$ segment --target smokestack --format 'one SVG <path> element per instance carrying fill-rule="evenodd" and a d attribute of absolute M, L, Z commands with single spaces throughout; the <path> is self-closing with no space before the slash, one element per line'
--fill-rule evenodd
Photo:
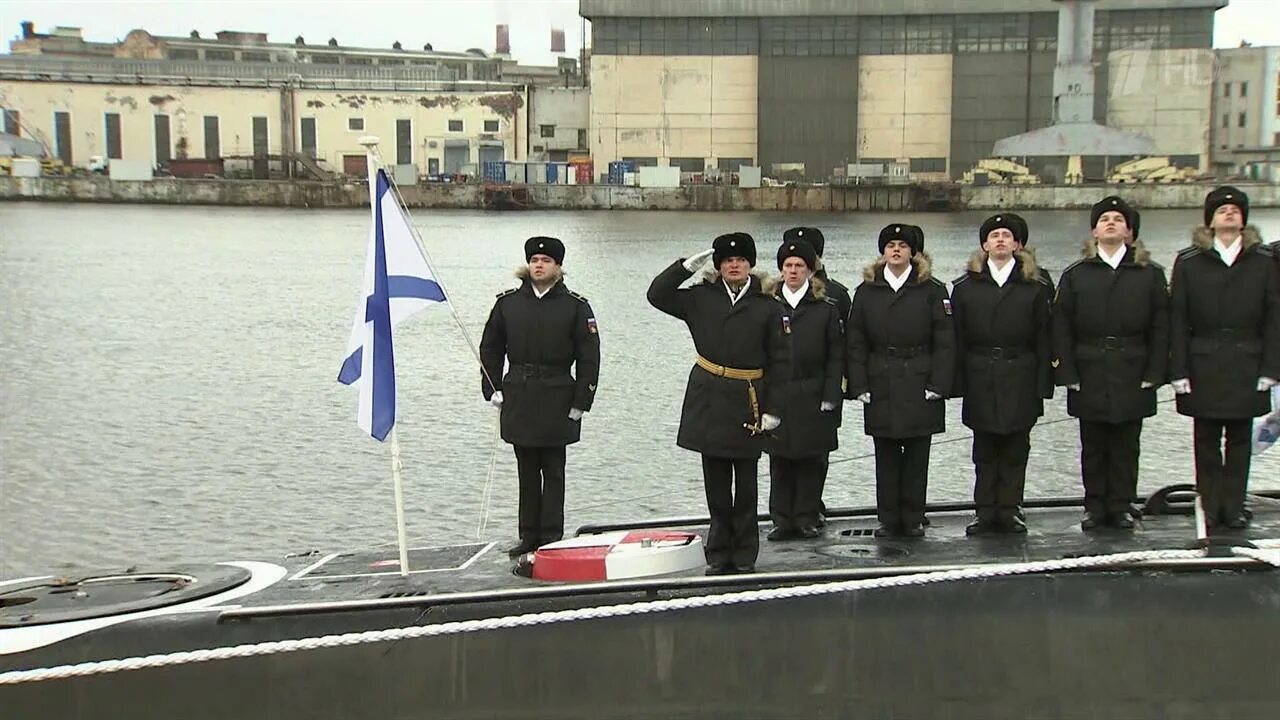
<path fill-rule="evenodd" d="M 31 21 L 24 21 L 20 23 L 23 39 L 31 39 L 34 35 L 34 23 Z"/>
<path fill-rule="evenodd" d="M 509 27 L 505 24 L 498 24 L 496 27 L 496 43 L 495 50 L 496 54 L 505 55 L 510 55 L 510 50 Z"/>
<path fill-rule="evenodd" d="M 565 53 L 565 33 L 563 29 L 555 28 L 551 28 L 551 51 L 554 53 Z"/>

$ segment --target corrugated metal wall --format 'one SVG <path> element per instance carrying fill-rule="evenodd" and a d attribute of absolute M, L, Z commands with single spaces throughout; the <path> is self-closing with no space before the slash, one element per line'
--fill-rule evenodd
<path fill-rule="evenodd" d="M 1054 52 L 1034 53 L 959 53 L 953 56 L 951 143 L 951 176 L 957 178 L 973 167 L 978 160 L 990 156 L 995 142 L 1000 139 L 1050 125 L 1052 121 L 1053 72 L 1056 59 Z"/>
<path fill-rule="evenodd" d="M 858 107 L 858 58 L 853 56 L 798 57 L 761 55 L 758 68 L 758 135 L 759 161 L 767 176 L 773 163 L 804 163 L 808 181 L 824 181 L 832 174 L 832 169 L 853 161 L 856 152 Z"/>

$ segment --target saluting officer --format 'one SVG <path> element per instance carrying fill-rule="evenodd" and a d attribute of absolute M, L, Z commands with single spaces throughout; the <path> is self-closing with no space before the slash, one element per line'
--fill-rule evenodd
<path fill-rule="evenodd" d="M 516 273 L 522 285 L 499 294 L 483 331 L 479 350 L 483 367 L 482 392 L 486 400 L 500 408 L 501 438 L 514 447 L 519 479 L 518 543 L 507 550 L 511 556 L 528 552 L 563 537 L 566 446 L 579 441 L 582 415 L 591 409 L 597 386 L 600 364 L 600 348 L 596 318 L 586 298 L 569 290 L 564 284 L 561 268 L 566 252 L 562 241 L 551 237 L 530 237 L 524 245 L 527 264 Z M 503 376 L 504 358 L 509 362 L 508 372 Z"/>
<path fill-rule="evenodd" d="M 777 429 L 765 445 L 770 457 L 769 511 L 775 526 L 767 536 L 769 540 L 819 537 L 820 493 L 827 468 L 828 453 L 837 448 L 837 429 L 843 397 L 842 383 L 845 361 L 843 325 L 836 299 L 827 295 L 827 284 L 814 272 L 819 267 L 816 250 L 805 240 L 784 241 L 776 256 L 781 276 L 773 291 L 783 308 L 782 328 L 790 351 L 790 373 L 773 381 L 770 391 L 787 422 Z"/>
<path fill-rule="evenodd" d="M 754 239 L 747 233 L 733 232 L 715 238 L 712 249 L 675 262 L 652 280 L 647 297 L 652 306 L 687 323 L 697 354 L 687 382 L 676 445 L 701 454 L 710 525 L 706 540 L 707 574 L 753 573 L 759 547 L 757 466 L 766 434 L 778 428 L 781 420 L 775 408 L 778 400 L 770 385 L 774 378 L 787 376 L 787 354 L 782 325 L 782 309 L 760 277 L 750 273 L 757 260 Z M 703 280 L 687 288 L 680 288 L 711 257 L 714 269 Z"/>
<path fill-rule="evenodd" d="M 1066 268 L 1059 279 L 1053 316 L 1054 356 L 1058 385 L 1068 387 L 1067 413 L 1079 419 L 1085 512 L 1080 526 L 1087 531 L 1107 525 L 1123 529 L 1134 528 L 1130 507 L 1136 496 L 1142 420 L 1156 414 L 1156 388 L 1167 381 L 1169 317 L 1167 285 L 1163 268 L 1153 262 L 1139 240 L 1128 242 L 1132 232 L 1133 209 L 1120 197 L 1108 196 L 1091 208 L 1091 238 L 1086 242 L 1082 258 Z"/>
<path fill-rule="evenodd" d="M 956 359 L 951 307 L 945 286 L 932 275 L 931 261 L 920 249 L 921 235 L 905 224 L 895 223 L 882 229 L 877 245 L 882 256 L 864 269 L 864 280 L 856 291 L 847 330 L 848 363 L 846 396 L 864 402 L 864 433 L 873 437 L 875 447 L 877 508 L 879 523 L 875 536 L 922 536 L 931 436 L 945 430 L 945 409 L 943 399 L 951 393 Z"/>
<path fill-rule="evenodd" d="M 973 431 L 972 454 L 975 470 L 974 500 L 978 517 L 965 529 L 969 535 L 993 532 L 1026 533 L 1026 526 L 1020 514 L 1030 447 L 1030 431 L 1043 412 L 1043 400 L 1052 396 L 1050 301 L 1046 283 L 1033 255 L 1025 250 L 1027 223 L 1017 214 L 1003 213 L 987 218 L 978 230 L 980 248 L 971 256 L 967 271 L 953 282 L 952 296 L 959 362 L 955 395 L 963 395 L 962 422 Z"/>
<path fill-rule="evenodd" d="M 1252 418 L 1270 413 L 1270 389 L 1280 377 L 1280 281 L 1272 248 L 1263 244 L 1257 229 L 1248 225 L 1248 196 L 1234 187 L 1224 186 L 1211 191 L 1204 200 L 1203 225 L 1192 230 L 1192 245 L 1179 252 L 1171 275 L 1171 374 L 1179 414 L 1193 417 L 1196 482 L 1209 526 L 1241 529 L 1249 524 L 1244 504 L 1251 458 Z"/>

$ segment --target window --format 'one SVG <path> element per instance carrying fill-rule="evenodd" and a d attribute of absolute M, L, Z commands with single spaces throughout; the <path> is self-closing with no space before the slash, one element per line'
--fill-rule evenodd
<path fill-rule="evenodd" d="M 464 128 L 463 121 L 461 120 L 448 120 L 448 132 L 463 132 Z"/>
<path fill-rule="evenodd" d="M 252 132 L 253 154 L 255 158 L 265 158 L 269 153 L 269 143 L 268 118 L 264 116 L 256 116 L 252 118 Z"/>
<path fill-rule="evenodd" d="M 1231 83 L 1226 81 L 1223 85 L 1223 98 L 1231 98 Z"/>
<path fill-rule="evenodd" d="M 204 132 L 204 157 L 207 159 L 216 159 L 221 157 L 220 148 L 219 119 L 217 116 L 206 116 L 203 118 Z"/>
<path fill-rule="evenodd" d="M 169 50 L 168 58 L 174 60 L 198 60 L 199 57 L 197 49 L 176 48 Z"/>
<path fill-rule="evenodd" d="M 105 113 L 105 134 L 106 156 L 109 159 L 122 159 L 121 136 L 121 116 L 117 113 Z"/>
<path fill-rule="evenodd" d="M 555 138 L 555 124 L 543 124 L 539 126 L 539 136 L 543 138 Z"/>
<path fill-rule="evenodd" d="M 364 117 L 350 117 L 348 120 L 348 131 L 365 131 Z"/>
<path fill-rule="evenodd" d="M 1248 82 L 1242 81 L 1239 88 L 1239 97 L 1243 98 L 1247 97 Z"/>
<path fill-rule="evenodd" d="M 1230 124 L 1230 114 L 1225 112 L 1222 116 L 1221 128 L 1228 128 Z"/>
<path fill-rule="evenodd" d="M 72 141 L 70 121 L 70 114 L 66 112 L 54 112 L 55 143 L 55 153 L 61 162 L 68 167 L 72 165 Z"/>
<path fill-rule="evenodd" d="M 258 52 L 244 51 L 241 55 L 241 60 L 244 62 L 270 62 L 271 58 L 270 54 L 265 52 Z"/>
<path fill-rule="evenodd" d="M 1239 112 L 1237 120 L 1237 127 L 1242 128 L 1246 127 L 1246 112 Z"/>
<path fill-rule="evenodd" d="M 485 133 L 495 133 L 499 132 L 499 120 L 485 120 L 483 127 Z"/>
<path fill-rule="evenodd" d="M 588 146 L 588 142 L 587 129 L 577 129 L 577 149 L 586 150 Z"/>
<path fill-rule="evenodd" d="M 1273 142 L 1273 146 L 1280 147 L 1280 132 L 1274 133 Z"/>
<path fill-rule="evenodd" d="M 310 56 L 311 62 L 315 64 L 329 64 L 336 65 L 340 63 L 340 58 L 338 55 L 320 54 L 315 54 Z"/>
<path fill-rule="evenodd" d="M 670 167 L 678 167 L 682 173 L 701 173 L 705 171 L 706 167 L 705 159 L 700 157 L 671 157 L 668 163 Z"/>
<path fill-rule="evenodd" d="M 727 172 L 738 172 L 741 166 L 752 166 L 753 162 L 753 158 L 735 158 L 731 157 L 727 158 L 723 157 L 717 159 L 717 167 L 720 171 Z"/>
<path fill-rule="evenodd" d="M 412 164 L 412 124 L 410 119 L 397 119 L 396 124 L 396 162 L 401 165 Z"/>
<path fill-rule="evenodd" d="M 628 157 L 623 157 L 622 160 L 633 163 L 635 167 L 657 167 L 657 157 L 642 157 L 630 156 Z"/>
<path fill-rule="evenodd" d="M 349 56 L 345 58 L 345 64 L 350 65 L 372 65 L 372 57 Z"/>
<path fill-rule="evenodd" d="M 159 114 L 154 116 L 154 154 L 156 166 L 168 164 L 172 157 L 170 127 L 170 119 L 168 115 Z"/>
<path fill-rule="evenodd" d="M 909 161 L 909 171 L 915 173 L 942 173 L 946 172 L 946 157 L 935 157 L 933 158 L 911 158 Z"/>
<path fill-rule="evenodd" d="M 308 117 L 301 120 L 301 145 L 304 154 L 313 159 L 318 158 L 317 135 L 317 122 L 315 117 Z"/>
<path fill-rule="evenodd" d="M 234 51 L 228 50 L 219 50 L 212 49 L 206 50 L 205 57 L 206 61 L 226 61 L 230 62 L 235 60 Z"/>
<path fill-rule="evenodd" d="M 3 131 L 7 134 L 15 135 L 16 136 L 21 135 L 20 130 L 20 114 L 19 110 L 7 109 L 3 111 Z"/>
<path fill-rule="evenodd" d="M 592 52 L 603 55 L 755 55 L 759 48 L 760 20 L 756 18 L 695 18 L 683 17 L 661 18 L 618 18 L 597 18 L 592 23 Z"/>

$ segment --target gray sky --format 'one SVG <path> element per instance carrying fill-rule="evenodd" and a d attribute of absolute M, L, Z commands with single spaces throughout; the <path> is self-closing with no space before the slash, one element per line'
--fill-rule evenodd
<path fill-rule="evenodd" d="M 159 35 L 185 35 L 194 28 L 207 38 L 220 29 L 265 31 L 273 42 L 290 42 L 301 33 L 309 43 L 323 44 L 332 36 L 345 46 L 388 47 L 397 39 L 407 48 L 420 48 L 429 41 L 438 50 L 460 51 L 473 47 L 493 51 L 496 23 L 509 24 L 513 55 L 522 62 L 551 65 L 555 59 L 549 50 L 550 28 L 565 29 L 568 54 L 574 55 L 581 44 L 582 22 L 577 14 L 578 0 L 184 0 L 163 2 L 92 0 L 6 0 L 0 3 L 0 39 L 14 38 L 20 33 L 19 22 L 30 19 L 41 32 L 58 25 L 82 27 L 87 40 L 108 41 L 122 38 L 129 30 L 140 27 Z M 1244 38 L 1256 45 L 1280 45 L 1280 2 L 1276 0 L 1231 0 L 1229 7 L 1217 13 L 1215 39 L 1216 47 L 1236 47 Z"/>

